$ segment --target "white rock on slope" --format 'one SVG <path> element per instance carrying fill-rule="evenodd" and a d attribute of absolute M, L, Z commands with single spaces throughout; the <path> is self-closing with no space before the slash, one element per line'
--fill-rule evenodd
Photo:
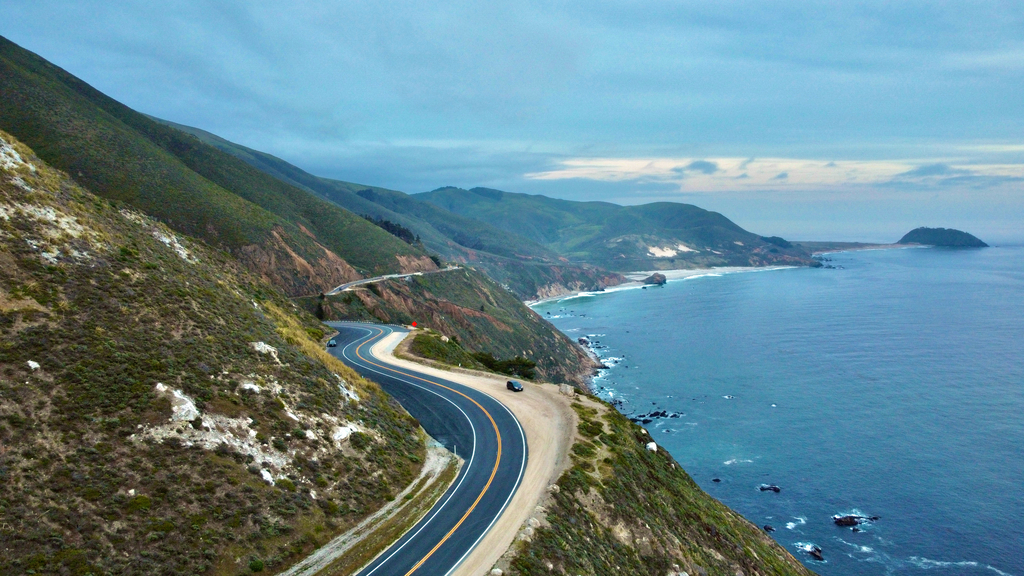
<path fill-rule="evenodd" d="M 171 388 L 161 383 L 156 383 L 155 388 L 157 393 L 170 399 L 172 406 L 172 412 L 171 421 L 192 421 L 199 417 L 200 413 L 193 400 L 179 390 Z"/>

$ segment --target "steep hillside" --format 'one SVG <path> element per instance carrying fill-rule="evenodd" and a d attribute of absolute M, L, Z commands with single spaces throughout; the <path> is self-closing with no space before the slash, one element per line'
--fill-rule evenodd
<path fill-rule="evenodd" d="M 412 196 L 441 208 L 527 236 L 574 262 L 583 262 L 620 272 L 626 271 L 724 266 L 751 266 L 775 264 L 816 265 L 806 252 L 780 238 L 764 238 L 743 229 L 722 215 L 687 204 L 664 202 L 635 206 L 621 206 L 604 202 L 578 202 L 479 188 L 468 190 L 448 187 Z"/>
<path fill-rule="evenodd" d="M 578 346 L 518 300 L 516 296 L 492 282 L 484 275 L 471 269 L 405 278 L 361 286 L 357 289 L 321 299 L 303 298 L 297 300 L 302 306 L 326 319 L 352 319 L 404 324 L 417 322 L 419 326 L 432 329 L 450 338 L 456 338 L 462 346 L 472 352 L 487 352 L 502 360 L 521 356 L 537 363 L 538 377 L 549 381 L 583 383 L 592 373 L 595 365 Z"/>
<path fill-rule="evenodd" d="M 126 203 L 168 224 L 174 229 L 231 252 L 253 270 L 291 294 L 314 294 L 363 275 L 432 269 L 434 265 L 423 251 L 410 246 L 357 216 L 306 191 L 272 177 L 194 137 L 158 123 L 105 96 L 77 78 L 7 40 L 0 37 L 0 127 L 31 146 L 44 161 L 71 174 L 79 184 L 104 197 Z"/>
<path fill-rule="evenodd" d="M 583 290 L 594 290 L 626 281 L 621 276 L 585 265 L 570 265 L 551 250 L 513 231 L 504 230 L 481 221 L 472 219 L 415 199 L 401 192 L 314 176 L 279 158 L 230 142 L 203 130 L 160 120 L 165 124 L 186 132 L 274 177 L 316 194 L 354 213 L 384 219 L 401 225 L 418 235 L 426 247 L 449 261 L 469 263 L 485 272 L 494 280 L 509 287 L 522 299 L 534 299 Z"/>
<path fill-rule="evenodd" d="M 730 576 L 740 575 L 811 576 L 812 572 L 755 526 L 701 490 L 668 453 L 653 443 L 647 433 L 607 404 L 585 396 L 572 403 L 579 417 L 578 432 L 571 450 L 572 465 L 555 484 L 543 510 L 527 527 L 499 565 L 511 575 L 534 576 L 553 574 L 615 574 L 623 576 L 677 575 Z"/>
<path fill-rule="evenodd" d="M 254 278 L 224 252 L 214 251 L 129 208 L 120 208 L 87 192 L 36 158 L 30 149 L 0 131 L 0 485 L 0 574 L 240 574 L 258 570 L 277 571 L 384 505 L 416 476 L 425 451 L 422 429 L 394 401 L 327 354 L 321 346 L 325 328 L 272 287 Z"/>

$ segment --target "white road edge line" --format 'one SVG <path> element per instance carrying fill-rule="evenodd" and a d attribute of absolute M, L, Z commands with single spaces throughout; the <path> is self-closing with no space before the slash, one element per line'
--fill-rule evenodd
<path fill-rule="evenodd" d="M 470 424 L 473 431 L 473 446 L 470 460 L 464 468 L 465 472 L 456 487 L 445 500 L 443 504 L 431 512 L 429 519 L 425 522 L 399 546 L 393 550 L 375 567 L 364 576 L 370 576 L 389 561 L 393 556 L 399 552 L 410 542 L 437 516 L 460 489 L 474 461 L 477 441 L 477 434 L 474 425 L 465 412 L 453 401 L 434 391 L 419 385 L 372 368 L 363 366 L 370 371 L 396 379 L 436 395 L 452 404 L 461 412 Z M 355 342 L 349 344 L 341 351 L 344 356 L 355 363 L 347 353 L 348 348 Z M 354 328 L 366 330 L 368 334 L 372 334 L 371 330 L 354 325 Z M 374 562 L 375 558 L 367 564 Z"/>
<path fill-rule="evenodd" d="M 505 502 L 499 511 L 473 544 L 467 551 L 452 567 L 444 576 L 448 576 L 460 566 L 467 556 L 475 550 L 481 540 L 487 535 L 494 524 L 503 514 L 511 500 L 516 493 L 524 475 L 525 467 L 527 460 L 528 447 L 523 430 L 518 420 L 510 410 L 502 403 L 496 400 L 497 403 L 510 415 L 517 426 L 523 443 L 523 456 L 519 473 L 516 483 Z"/>
<path fill-rule="evenodd" d="M 477 539 L 473 544 L 444 575 L 448 576 L 460 566 L 467 556 L 473 552 L 481 540 L 487 535 L 494 524 L 501 516 L 516 493 L 524 475 L 528 452 L 528 446 L 525 435 L 520 423 L 513 413 L 501 402 L 485 392 L 476 391 L 491 399 L 505 410 L 516 424 L 518 430 L 524 447 L 519 474 L 515 485 L 504 503 L 497 513 L 492 519 L 485 530 L 483 530 Z M 407 381 L 384 373 L 368 367 L 368 369 L 374 372 L 392 377 L 435 394 L 440 395 L 433 391 L 416 384 Z M 392 556 L 402 548 L 400 547 L 390 555 L 375 568 L 374 571 L 386 562 Z M 349 343 L 342 352 L 346 357 L 351 359 L 346 352 L 353 343 Z M 474 442 L 473 455 L 475 458 L 476 438 L 475 427 L 473 427 L 474 433 Z M 402 545 L 403 548 L 426 524 L 421 528 Z M 384 326 L 382 328 L 389 330 L 389 335 L 395 331 L 391 328 Z M 358 326 L 351 327 L 365 330 L 370 333 L 369 329 Z M 441 397 L 455 405 L 449 398 Z M 372 571 L 365 576 L 369 576 L 374 572 Z M 463 410 L 456 405 L 461 412 Z M 470 420 L 471 427 L 473 426 Z M 448 500 L 445 500 L 446 505 Z M 468 421 L 468 414 L 466 416 Z M 379 361 L 380 359 L 375 357 Z"/>

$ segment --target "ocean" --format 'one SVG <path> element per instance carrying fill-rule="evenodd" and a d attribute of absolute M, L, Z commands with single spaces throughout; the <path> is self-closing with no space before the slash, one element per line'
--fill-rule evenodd
<path fill-rule="evenodd" d="M 759 526 L 772 526 L 774 539 L 821 575 L 1024 576 L 1024 247 L 977 249 L 922 248 L 845 252 L 826 255 L 828 268 L 803 268 L 705 275 L 645 289 L 614 290 L 538 304 L 533 308 L 574 340 L 584 335 L 610 368 L 592 382 L 594 390 L 628 416 L 643 417 L 654 441 L 668 449 L 703 489 Z M 870 517 L 854 529 L 835 525 L 834 514 Z M 806 550 L 820 546 L 824 561 L 813 560 Z"/>

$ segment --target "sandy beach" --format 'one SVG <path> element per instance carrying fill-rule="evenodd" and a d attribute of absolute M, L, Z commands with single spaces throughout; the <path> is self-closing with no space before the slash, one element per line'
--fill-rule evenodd
<path fill-rule="evenodd" d="M 632 289 L 639 289 L 645 286 L 642 280 L 656 273 L 663 274 L 668 282 L 706 276 L 718 276 L 737 273 L 759 272 L 795 268 L 794 266 L 766 266 L 762 267 L 722 267 L 691 269 L 661 270 L 629 272 L 622 274 L 631 281 L 618 285 L 609 287 L 602 291 L 593 291 L 571 292 L 557 296 L 524 302 L 528 306 L 532 307 L 544 303 L 589 295 L 596 295 Z"/>

